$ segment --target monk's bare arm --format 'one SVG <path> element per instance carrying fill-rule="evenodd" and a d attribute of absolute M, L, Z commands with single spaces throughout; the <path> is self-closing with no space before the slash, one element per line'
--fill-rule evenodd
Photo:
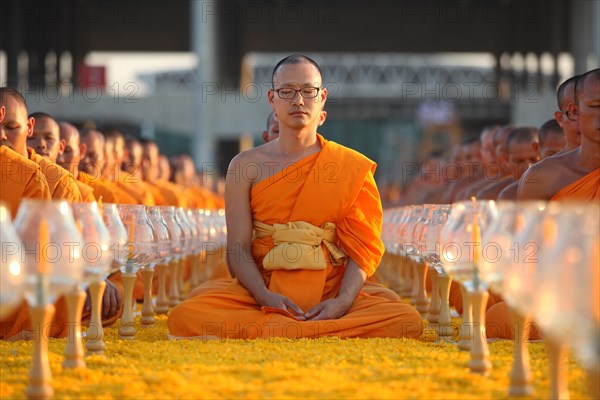
<path fill-rule="evenodd" d="M 366 278 L 366 274 L 353 260 L 349 259 L 342 281 L 339 294 L 334 298 L 323 301 L 305 314 L 306 319 L 314 320 L 337 319 L 345 315 L 350 308 L 364 284 Z"/>
<path fill-rule="evenodd" d="M 534 165 L 526 171 L 520 180 L 517 192 L 517 200 L 550 200 L 556 191 L 555 186 L 556 186 L 555 182 L 558 171 L 549 165 L 539 163 Z"/>
<path fill-rule="evenodd" d="M 304 312 L 287 297 L 272 292 L 266 287 L 263 277 L 254 261 L 251 251 L 252 233 L 252 212 L 250 204 L 250 193 L 253 181 L 256 177 L 248 176 L 254 169 L 245 167 L 255 161 L 245 153 L 241 153 L 231 161 L 226 178 L 225 191 L 227 230 L 227 262 L 240 282 L 254 297 L 261 306 L 268 306 L 285 310 L 289 309 L 298 315 Z"/>

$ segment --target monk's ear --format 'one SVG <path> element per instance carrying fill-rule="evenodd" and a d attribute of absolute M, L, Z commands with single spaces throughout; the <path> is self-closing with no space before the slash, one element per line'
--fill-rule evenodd
<path fill-rule="evenodd" d="M 322 111 L 320 116 L 318 126 L 322 126 L 325 122 L 326 121 L 327 113 L 326 111 Z"/>
<path fill-rule="evenodd" d="M 570 103 L 568 107 L 568 118 L 573 121 L 578 121 L 579 119 L 579 108 L 576 104 L 572 103 Z"/>
<path fill-rule="evenodd" d="M 563 123 L 562 122 L 562 117 L 563 113 L 560 111 L 555 111 L 554 114 L 555 119 L 559 126 L 562 128 Z"/>
<path fill-rule="evenodd" d="M 268 140 L 268 133 L 267 131 L 263 131 L 262 134 L 263 141 L 266 143 Z"/>
<path fill-rule="evenodd" d="M 540 150 L 539 146 L 539 142 L 533 142 L 532 144 L 532 148 L 534 151 L 535 152 L 539 155 Z"/>
<path fill-rule="evenodd" d="M 62 138 L 59 142 L 59 155 L 64 153 L 66 146 L 66 141 L 63 139 Z"/>
<path fill-rule="evenodd" d="M 267 94 L 268 96 L 268 100 L 271 105 L 275 104 L 274 103 L 274 95 L 275 93 L 273 89 L 269 89 Z"/>
<path fill-rule="evenodd" d="M 321 91 L 320 98 L 321 96 L 321 103 L 322 109 L 323 109 L 327 100 L 327 98 L 328 92 L 326 87 L 323 87 Z"/>
<path fill-rule="evenodd" d="M 27 126 L 27 137 L 31 137 L 32 136 L 35 124 L 35 118 L 33 117 L 29 118 L 28 117 Z"/>
<path fill-rule="evenodd" d="M 5 113 L 5 107 L 3 106 L 1 107 L 0 108 L 0 121 L 1 123 L 4 119 Z"/>
<path fill-rule="evenodd" d="M 85 143 L 81 143 L 79 146 L 80 156 L 80 158 L 84 158 L 87 154 L 87 145 Z"/>

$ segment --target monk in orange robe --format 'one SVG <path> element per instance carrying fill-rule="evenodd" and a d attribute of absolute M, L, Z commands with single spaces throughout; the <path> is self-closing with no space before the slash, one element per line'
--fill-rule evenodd
<path fill-rule="evenodd" d="M 15 216 L 22 198 L 44 199 L 51 200 L 51 194 L 46 179 L 41 170 L 40 166 L 11 150 L 8 146 L 4 146 L 4 143 L 8 142 L 2 122 L 3 122 L 5 113 L 5 108 L 3 105 L 0 109 L 0 129 L 2 133 L 0 151 L 0 181 L 1 185 L 0 194 L 0 202 L 5 204 L 11 212 L 13 219 Z"/>
<path fill-rule="evenodd" d="M 422 331 L 422 321 L 417 311 L 409 305 L 365 294 L 361 290 L 367 277 L 375 272 L 383 252 L 383 245 L 380 239 L 382 214 L 379 196 L 373 176 L 375 164 L 360 154 L 323 138 L 315 132 L 327 95 L 327 88 L 322 88 L 320 71 L 316 63 L 304 56 L 290 56 L 276 65 L 273 80 L 274 90 L 269 90 L 269 99 L 280 125 L 280 136 L 278 140 L 241 153 L 232 160 L 227 175 L 226 192 L 228 228 L 228 259 L 237 278 L 227 289 L 210 292 L 187 300 L 172 309 L 167 323 L 171 335 L 177 337 L 224 338 L 313 337 L 328 336 L 351 337 L 419 337 Z M 251 173 L 249 166 L 258 166 Z M 254 227 L 257 236 L 251 238 Z"/>
<path fill-rule="evenodd" d="M 501 192 L 510 185 L 518 181 L 526 170 L 530 166 L 538 162 L 540 158 L 539 151 L 539 136 L 537 128 L 533 127 L 520 127 L 511 131 L 507 139 L 506 148 L 502 156 L 504 161 L 511 173 L 505 178 L 486 186 L 477 192 L 476 198 L 480 200 L 496 200 Z"/>
<path fill-rule="evenodd" d="M 168 163 L 167 164 L 165 173 L 168 174 L 166 179 L 161 175 L 160 156 L 160 152 L 157 145 L 154 141 L 144 140 L 141 142 L 143 149 L 141 167 L 142 177 L 147 184 L 151 186 L 154 190 L 158 190 L 162 199 L 163 205 L 168 205 L 187 208 L 187 202 L 183 190 L 174 184 L 168 181 L 168 177 L 170 174 Z"/>
<path fill-rule="evenodd" d="M 94 188 L 95 197 L 102 198 L 103 203 L 128 204 L 137 204 L 136 200 L 102 175 L 107 160 L 105 148 L 105 142 L 103 134 L 96 130 L 89 128 L 83 128 L 79 135 L 80 141 L 80 153 L 79 172 L 78 179 L 84 183 Z"/>
<path fill-rule="evenodd" d="M 75 178 L 84 202 L 90 202 L 95 201 L 101 197 L 103 202 L 110 203 L 113 199 L 110 193 L 105 193 L 106 189 L 102 188 L 98 197 L 96 195 L 97 190 L 83 181 L 80 176 L 79 165 L 81 161 L 81 156 L 85 154 L 85 145 L 82 146 L 77 128 L 65 121 L 60 121 L 58 125 L 60 129 L 60 139 L 64 148 L 56 161 L 62 167 L 71 173 Z M 103 194 L 108 195 L 109 199 L 104 198 Z"/>
<path fill-rule="evenodd" d="M 579 76 L 575 84 L 574 103 L 569 104 L 568 112 L 573 121 L 578 121 L 581 134 L 581 145 L 574 150 L 547 159 L 552 161 L 553 168 L 540 168 L 535 175 L 530 175 L 528 180 L 521 183 L 523 187 L 519 186 L 519 194 L 535 198 L 549 199 L 553 201 L 574 201 L 594 203 L 600 205 L 600 69 L 594 69 Z M 496 328 L 496 336 L 503 338 L 513 338 L 506 304 L 502 302 L 488 309 L 486 316 L 486 324 Z M 532 340 L 541 337 L 540 329 L 534 329 L 536 334 L 531 336 Z M 534 192 L 537 188 L 540 192 L 536 197 Z M 547 198 L 550 189 L 555 191 Z"/>
<path fill-rule="evenodd" d="M 542 125 L 539 130 L 539 150 L 540 160 L 543 160 L 560 152 L 566 146 L 566 137 L 562 129 L 556 121 L 553 118 Z M 516 181 L 510 184 L 499 193 L 497 200 L 517 200 L 518 187 L 523 175 Z"/>
<path fill-rule="evenodd" d="M 36 123 L 34 117 L 27 119 L 26 103 L 20 93 L 8 88 L 0 88 L 0 101 L 8 102 L 7 111 L 5 117 L 0 123 L 2 131 L 3 153 L 12 159 L 19 156 L 8 149 L 5 144 L 15 147 L 23 147 L 25 141 Z M 19 308 L 0 323 L 0 339 L 26 339 L 31 338 L 30 316 L 27 304 L 23 302 Z M 38 118 L 41 122 L 36 139 L 42 143 L 32 143 L 48 157 L 54 157 L 58 146 L 55 140 L 58 135 L 52 122 L 57 123 L 47 114 L 38 114 Z M 36 156 L 40 160 L 36 163 L 41 170 L 44 164 L 47 168 L 46 176 L 52 172 L 51 176 L 59 187 L 63 181 L 75 185 L 74 177 L 62 168 L 43 157 L 36 154 L 33 149 L 24 147 L 28 153 Z M 56 312 L 53 318 L 53 324 L 48 333 L 50 337 L 65 337 L 69 330 L 65 300 L 61 298 L 55 305 Z M 117 313 L 123 308 L 111 300 L 122 297 L 111 284 L 105 291 L 103 309 L 103 323 L 112 324 L 118 317 Z M 91 312 L 88 307 L 83 314 L 82 321 L 89 323 Z M 69 186 L 65 185 L 66 189 L 63 193 L 68 192 Z M 29 181 L 22 179 L 22 185 Z M 26 166 L 31 163 L 29 159 Z"/>
<path fill-rule="evenodd" d="M 105 166 L 103 173 L 106 178 L 113 182 L 130 196 L 135 199 L 136 204 L 152 206 L 157 204 L 151 192 L 142 184 L 140 175 L 138 176 L 139 171 L 122 169 L 122 167 L 127 167 L 130 154 L 126 153 L 125 144 L 125 139 L 122 133 L 116 129 L 112 129 L 107 131 L 105 136 L 106 140 L 107 154 L 107 158 L 110 157 Z M 112 150 L 112 154 L 108 156 L 109 150 L 109 146 Z"/>
<path fill-rule="evenodd" d="M 0 107 L 4 106 L 6 111 L 2 124 L 5 138 L 3 145 L 7 146 L 24 157 L 39 164 L 42 172 L 45 176 L 53 199 L 63 199 L 72 202 L 81 201 L 81 194 L 71 175 L 55 163 L 39 155 L 31 148 L 27 147 L 28 138 L 34 134 L 35 118 L 28 118 L 26 101 L 18 91 L 3 86 L 0 90 Z M 50 117 L 51 121 L 46 118 L 41 118 L 41 125 L 52 127 L 51 122 L 57 123 Z M 49 133 L 57 135 L 52 140 L 57 139 L 54 147 L 58 150 L 58 130 Z M 42 146 L 45 152 L 46 140 Z M 43 131 L 48 128 L 43 126 Z"/>

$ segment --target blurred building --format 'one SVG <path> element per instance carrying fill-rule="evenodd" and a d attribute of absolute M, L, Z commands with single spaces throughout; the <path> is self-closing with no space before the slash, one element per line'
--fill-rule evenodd
<path fill-rule="evenodd" d="M 100 126 L 119 126 L 129 133 L 155 138 L 166 153 L 191 152 L 203 168 L 223 170 L 232 156 L 263 130 L 269 109 L 266 97 L 273 65 L 286 55 L 300 51 L 315 58 L 323 68 L 325 84 L 329 89 L 328 118 L 321 132 L 327 137 L 360 150 L 379 163 L 378 178 L 393 179 L 402 173 L 402 164 L 419 159 L 430 150 L 445 149 L 464 136 L 476 135 L 486 124 L 512 122 L 539 126 L 553 115 L 556 85 L 573 74 L 597 67 L 600 56 L 600 2 L 596 0 L 564 1 L 491 0 L 431 1 L 291 1 L 175 0 L 169 1 L 61 0 L 57 1 L 9 0 L 0 9 L 0 82 L 15 86 L 26 95 L 31 111 L 41 110 L 80 123 L 90 119 Z"/>

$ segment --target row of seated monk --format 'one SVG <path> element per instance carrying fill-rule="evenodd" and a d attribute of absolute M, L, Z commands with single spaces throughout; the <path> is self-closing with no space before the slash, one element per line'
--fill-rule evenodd
<path fill-rule="evenodd" d="M 570 185 L 579 186 L 578 180 L 587 174 L 591 183 L 587 186 L 593 193 L 597 187 L 592 184 L 597 181 L 598 120 L 597 109 L 598 97 L 597 70 L 593 70 L 579 76 L 574 76 L 564 81 L 557 89 L 557 110 L 537 127 L 508 125 L 484 127 L 479 137 L 467 139 L 453 147 L 451 153 L 447 156 L 440 152 L 432 152 L 414 172 L 403 177 L 405 185 L 390 184 L 382 189 L 383 202 L 390 206 L 414 204 L 448 204 L 474 197 L 484 200 L 545 200 L 558 199 L 567 194 L 571 198 L 576 195 L 567 190 L 559 192 Z M 589 194 L 578 191 L 578 195 L 587 201 Z"/>
<path fill-rule="evenodd" d="M 167 321 L 171 336 L 204 338 L 307 337 L 333 335 L 341 337 L 419 337 L 424 329 L 419 313 L 411 306 L 402 302 L 395 293 L 374 282 L 373 276 L 384 250 L 380 239 L 382 207 L 374 177 L 375 164 L 360 154 L 323 138 L 316 130 L 325 122 L 327 90 L 313 83 L 322 81 L 320 67 L 306 56 L 296 55 L 283 59 L 273 70 L 273 89 L 269 91 L 269 102 L 273 109 L 263 145 L 239 154 L 231 161 L 225 193 L 228 227 L 228 248 L 221 264 L 222 277 L 204 283 L 192 291 L 188 299 L 171 310 Z M 483 131 L 481 143 L 468 142 L 460 146 L 455 158 L 463 175 L 448 186 L 448 179 L 416 179 L 406 194 L 410 203 L 452 202 L 478 194 L 485 189 L 493 197 L 511 186 L 517 198 L 554 198 L 566 190 L 564 197 L 598 201 L 598 176 L 600 169 L 600 70 L 592 70 L 559 87 L 560 126 L 565 137 L 565 145 L 539 163 L 530 153 L 546 149 L 558 136 L 556 127 L 544 130 L 544 147 L 538 129 L 505 127 Z M 34 130 L 34 118 L 28 118 L 24 99 L 11 90 L 2 88 L 2 144 L 2 159 L 28 166 L 30 180 L 39 175 L 42 163 L 28 164 L 37 153 L 25 143 Z M 318 246 L 327 256 L 323 269 L 304 269 L 293 263 L 266 268 L 266 260 L 277 256 L 275 238 L 308 232 L 319 237 Z M 11 321 L 2 324 L 2 338 L 22 338 L 27 328 L 27 318 L 21 309 Z M 105 174 L 96 174 L 116 187 L 133 192 L 114 167 Z M 111 148 L 113 165 L 118 165 L 116 143 L 112 133 L 108 133 L 103 148 Z M 239 172 L 250 165 L 260 167 L 257 176 L 239 180 Z M 567 136 L 567 126 L 577 126 L 578 144 Z M 29 192 L 21 174 L 21 184 L 15 183 L 20 197 Z M 460 291 L 453 290 L 452 304 L 460 311 Z M 192 190 L 192 182 L 180 181 L 179 190 Z M 148 165 L 124 170 L 131 174 L 148 169 Z M 157 154 L 156 144 L 139 145 L 142 155 L 148 146 Z M 160 186 L 142 174 L 138 181 Z M 252 238 L 252 228 L 267 232 Z M 271 121 L 278 125 L 278 135 L 271 131 Z M 48 196 L 49 190 L 39 189 L 39 196 Z M 139 189 L 138 194 L 152 193 L 151 189 Z M 57 329 L 56 336 L 66 335 L 65 329 Z M 489 168 L 500 172 L 488 178 Z M 251 243 L 251 248 L 231 245 Z M 117 312 L 105 321 L 114 322 Z M 73 163 L 64 162 L 70 171 Z M 490 303 L 502 304 L 501 298 Z M 74 188 L 62 190 L 71 194 Z M 539 188 L 526 188 L 531 183 Z M 301 243 L 305 237 L 293 239 Z"/>
<path fill-rule="evenodd" d="M 212 190 L 211 176 L 198 174 L 191 157 L 187 155 L 180 155 L 169 158 L 161 154 L 155 141 L 127 137 L 117 129 L 98 130 L 90 123 L 81 129 L 66 121 L 58 121 L 50 115 L 42 112 L 29 113 L 25 98 L 18 91 L 8 87 L 1 87 L 0 92 L 0 120 L 1 138 L 0 155 L 2 182 L 0 193 L 0 202 L 8 208 L 14 218 L 22 198 L 46 200 L 65 200 L 69 202 L 90 202 L 101 200 L 105 203 L 153 205 L 167 205 L 190 208 L 212 209 L 225 208 L 222 194 Z M 119 272 L 109 278 L 104 295 L 104 322 L 108 324 L 116 321 L 122 309 L 122 288 Z M 6 321 L 2 321 L 1 338 L 19 338 L 28 333 L 29 324 L 27 305 L 23 303 L 22 308 Z M 56 319 L 66 318 L 64 299 L 57 307 Z M 65 333 L 64 329 L 56 329 L 51 335 L 62 337 Z M 83 318 L 89 322 L 90 314 L 88 309 Z M 136 291 L 140 290 L 141 282 L 136 282 Z"/>

